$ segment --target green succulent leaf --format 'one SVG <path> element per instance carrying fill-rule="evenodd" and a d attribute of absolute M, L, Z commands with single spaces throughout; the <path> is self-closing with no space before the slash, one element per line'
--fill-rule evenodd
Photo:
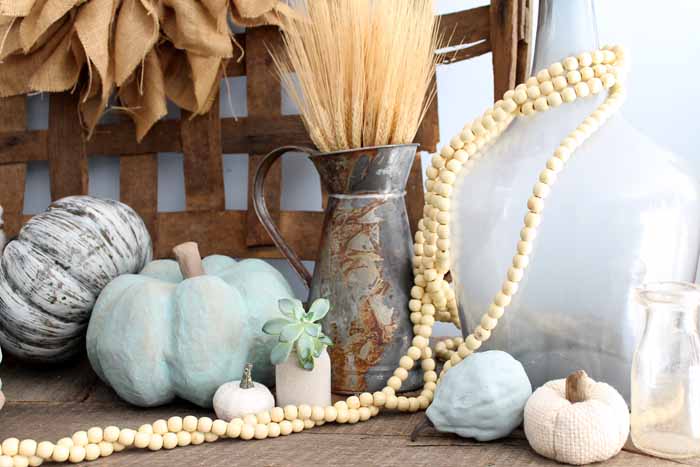
<path fill-rule="evenodd" d="M 303 333 L 296 343 L 297 355 L 300 367 L 306 370 L 311 370 L 314 366 L 314 349 L 315 345 L 314 343 L 315 339 Z"/>
<path fill-rule="evenodd" d="M 326 316 L 330 309 L 330 303 L 327 299 L 323 298 L 319 298 L 313 302 L 309 310 L 307 317 L 308 321 L 316 322 L 322 320 Z"/>
<path fill-rule="evenodd" d="M 333 342 L 330 337 L 322 333 L 321 333 L 318 338 L 319 341 L 323 344 L 328 346 L 332 346 L 334 345 Z"/>
<path fill-rule="evenodd" d="M 289 342 L 280 342 L 271 350 L 270 360 L 272 364 L 277 365 L 282 363 L 286 361 L 290 354 L 293 347 L 293 343 Z"/>
<path fill-rule="evenodd" d="M 279 335 L 284 327 L 292 323 L 290 320 L 282 318 L 273 319 L 268 321 L 264 324 L 262 329 L 264 333 L 271 335 Z"/>
<path fill-rule="evenodd" d="M 320 340 L 316 339 L 314 341 L 314 357 L 316 358 L 320 357 L 322 353 L 326 346 L 326 345 L 321 342 Z"/>
<path fill-rule="evenodd" d="M 299 300 L 293 299 L 283 298 L 278 301 L 278 306 L 281 313 L 285 316 L 291 319 L 298 319 L 295 315 L 295 310 L 297 307 L 297 305 L 303 307 L 303 306 Z"/>
<path fill-rule="evenodd" d="M 312 323 L 308 323 L 304 325 L 304 329 L 306 334 L 312 337 L 318 337 L 321 332 L 321 325 Z"/>
<path fill-rule="evenodd" d="M 280 342 L 288 342 L 292 343 L 298 339 L 302 334 L 304 330 L 304 325 L 300 323 L 292 322 L 294 323 L 287 324 L 282 330 L 279 337 Z"/>

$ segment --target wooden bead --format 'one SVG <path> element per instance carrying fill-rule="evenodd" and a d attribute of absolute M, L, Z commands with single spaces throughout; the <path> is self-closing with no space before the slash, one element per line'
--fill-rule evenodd
<path fill-rule="evenodd" d="M 268 426 L 265 424 L 257 424 L 255 427 L 254 438 L 259 440 L 268 438 L 269 431 Z"/>
<path fill-rule="evenodd" d="M 604 58 L 603 53 L 601 50 L 596 50 L 591 53 L 592 57 L 592 63 L 595 64 L 602 63 Z"/>
<path fill-rule="evenodd" d="M 78 431 L 73 434 L 72 437 L 73 442 L 74 446 L 84 446 L 88 444 L 88 439 L 87 432 L 85 431 Z M 4 450 L 3 448 L 3 452 L 7 452 Z"/>
<path fill-rule="evenodd" d="M 145 448 L 149 445 L 152 435 L 152 433 L 145 431 L 140 431 L 135 434 L 134 442 L 133 443 L 134 447 L 141 449 Z M 180 433 L 185 433 L 184 431 Z"/>
<path fill-rule="evenodd" d="M 562 97 L 563 102 L 568 103 L 575 101 L 577 97 L 576 91 L 572 88 L 566 88 L 560 91 L 560 93 Z"/>
<path fill-rule="evenodd" d="M 566 79 L 568 84 L 570 85 L 574 85 L 582 81 L 582 77 L 580 72 L 576 70 L 577 71 L 569 71 L 566 75 Z"/>
<path fill-rule="evenodd" d="M 579 63 L 579 66 L 583 67 L 587 67 L 591 65 L 593 63 L 593 59 L 592 56 L 589 52 L 585 52 L 580 54 L 577 58 Z"/>
<path fill-rule="evenodd" d="M 143 424 L 138 428 L 137 432 L 140 432 L 153 433 L 153 426 L 150 424 Z"/>
<path fill-rule="evenodd" d="M 535 85 L 528 87 L 526 92 L 529 99 L 534 100 L 540 97 L 541 93 L 539 85 Z"/>
<path fill-rule="evenodd" d="M 490 330 L 494 329 L 497 325 L 498 324 L 498 320 L 491 317 L 487 315 L 486 315 L 482 317 L 480 324 L 481 327 L 486 330 Z"/>
<path fill-rule="evenodd" d="M 128 429 L 124 429 L 119 432 L 121 433 L 120 434 L 118 440 L 119 443 L 127 447 L 132 445 L 133 444 L 136 432 L 134 430 Z"/>
<path fill-rule="evenodd" d="M 336 422 L 340 424 L 344 424 L 348 422 L 349 420 L 349 410 L 347 409 L 342 409 L 338 411 L 338 416 L 337 414 Z"/>
<path fill-rule="evenodd" d="M 103 431 L 103 437 L 104 441 L 106 441 L 110 443 L 116 442 L 118 440 L 120 432 L 119 428 L 115 426 L 107 426 Z"/>
<path fill-rule="evenodd" d="M 559 91 L 560 92 L 566 88 L 567 88 L 568 84 L 568 82 L 565 76 L 556 76 L 552 81 L 552 85 L 555 91 Z"/>
<path fill-rule="evenodd" d="M 465 344 L 470 350 L 474 351 L 478 349 L 481 345 L 481 342 L 478 340 L 472 335 L 471 335 L 469 336 L 468 336 L 465 342 Z"/>
<path fill-rule="evenodd" d="M 399 390 L 402 384 L 402 383 L 401 379 L 396 376 L 391 376 L 387 381 L 387 386 L 390 387 L 395 390 Z"/>
<path fill-rule="evenodd" d="M 255 425 L 258 423 L 257 416 L 253 414 L 248 414 L 243 417 L 243 422 L 244 424 Z"/>
<path fill-rule="evenodd" d="M 100 450 L 100 457 L 107 457 L 113 454 L 114 450 L 113 444 L 111 442 L 103 441 L 98 444 L 98 446 Z M 153 439 L 152 437 L 152 441 L 153 443 Z M 162 442 L 162 437 L 161 440 Z"/>
<path fill-rule="evenodd" d="M 548 101 L 546 97 L 538 97 L 534 102 L 534 109 L 539 112 L 543 112 L 549 109 L 549 106 Z"/>
<path fill-rule="evenodd" d="M 524 269 L 529 265 L 529 257 L 526 255 L 519 254 L 514 256 L 512 265 L 517 268 Z"/>
<path fill-rule="evenodd" d="M 428 339 L 427 339 L 423 336 L 415 336 L 412 340 L 412 345 L 421 349 L 425 348 L 428 344 Z"/>
<path fill-rule="evenodd" d="M 284 407 L 285 419 L 291 421 L 295 420 L 298 416 L 298 409 L 296 406 L 292 405 L 288 405 Z"/>
<path fill-rule="evenodd" d="M 319 421 L 324 420 L 325 414 L 324 408 L 320 406 L 313 406 L 311 412 L 311 419 L 315 421 Z M 273 420 L 276 422 L 281 421 L 281 419 L 279 420 Z"/>
<path fill-rule="evenodd" d="M 397 396 L 393 395 L 389 396 L 388 395 L 385 403 L 385 407 L 390 410 L 395 410 L 398 406 L 398 400 Z"/>
<path fill-rule="evenodd" d="M 398 410 L 404 412 L 409 410 L 410 404 L 408 398 L 403 396 L 399 396 L 397 399 L 397 406 Z"/>
<path fill-rule="evenodd" d="M 54 447 L 52 455 L 51 460 L 55 462 L 60 463 L 67 461 L 70 455 L 69 447 L 58 445 Z"/>
<path fill-rule="evenodd" d="M 593 78 L 595 77 L 595 73 L 592 67 L 586 67 L 580 70 L 581 76 L 582 81 L 588 81 Z"/>
<path fill-rule="evenodd" d="M 100 456 L 100 449 L 97 443 L 90 443 L 86 445 L 85 450 L 86 453 L 85 460 L 90 461 L 97 460 Z"/>
<path fill-rule="evenodd" d="M 218 436 L 222 436 L 226 435 L 227 428 L 227 424 L 224 420 L 218 419 L 213 422 L 211 432 L 217 435 Z"/>
<path fill-rule="evenodd" d="M 65 438 L 61 438 L 57 443 L 57 445 L 60 445 L 69 448 L 73 446 L 74 445 L 72 439 L 73 438 L 66 437 Z"/>
<path fill-rule="evenodd" d="M 114 452 L 120 452 L 126 449 L 126 446 L 118 442 L 114 442 L 116 443 L 112 443 Z"/>
<path fill-rule="evenodd" d="M 371 411 L 369 407 L 362 407 L 358 409 L 359 422 L 360 421 L 365 421 L 371 418 Z"/>
<path fill-rule="evenodd" d="M 312 428 L 316 425 L 314 421 L 310 419 L 303 419 L 304 429 L 308 429 Z"/>
<path fill-rule="evenodd" d="M 241 428 L 240 439 L 246 440 L 250 440 L 254 438 L 255 434 L 255 425 L 248 424 L 244 424 Z"/>
<path fill-rule="evenodd" d="M 380 391 L 379 391 L 372 393 L 373 401 L 373 405 L 376 406 L 381 407 L 385 405 L 386 401 L 386 394 Z"/>
<path fill-rule="evenodd" d="M 267 424 L 271 422 L 271 416 L 269 411 L 264 411 L 256 414 L 257 424 Z M 209 427 L 209 430 L 200 430 L 198 425 L 198 431 L 205 433 L 211 432 L 211 427 L 213 424 Z"/>
<path fill-rule="evenodd" d="M 227 427 L 226 434 L 228 438 L 230 438 L 234 439 L 239 437 L 241 432 L 242 423 L 235 423 L 232 421 L 233 422 L 229 422 Z M 236 419 L 239 420 L 241 419 Z"/>
<path fill-rule="evenodd" d="M 88 439 L 89 443 L 97 444 L 103 440 L 103 429 L 99 427 L 91 427 L 87 432 Z"/>
<path fill-rule="evenodd" d="M 84 461 L 86 457 L 86 452 L 85 448 L 81 445 L 75 445 L 69 449 L 69 456 L 68 460 L 72 463 L 79 463 Z"/>
<path fill-rule="evenodd" d="M 565 58 L 563 62 L 564 68 L 569 71 L 573 70 L 577 70 L 579 67 L 579 61 L 576 57 L 570 56 L 566 58 Z"/>
<path fill-rule="evenodd" d="M 152 451 L 157 451 L 163 448 L 164 441 L 163 440 L 163 435 L 161 434 L 156 434 L 158 433 L 152 435 L 150 441 L 148 445 L 148 449 Z M 103 448 L 101 445 L 101 449 L 105 449 L 105 452 L 109 449 L 106 447 Z"/>
<path fill-rule="evenodd" d="M 182 429 L 186 431 L 191 432 L 197 431 L 197 428 L 198 420 L 196 417 L 192 416 L 186 416 L 183 420 L 183 424 Z"/>
<path fill-rule="evenodd" d="M 37 450 L 37 441 L 30 439 L 23 439 L 19 444 L 18 449 L 18 453 L 20 456 L 31 457 L 35 455 Z"/>
<path fill-rule="evenodd" d="M 547 103 L 549 106 L 554 108 L 559 106 L 563 103 L 563 99 L 560 93 L 556 91 L 553 91 L 553 92 L 547 95 Z"/>
<path fill-rule="evenodd" d="M 554 85 L 552 81 L 547 81 L 540 83 L 539 87 L 540 91 L 541 96 L 548 96 L 555 91 Z"/>
<path fill-rule="evenodd" d="M 529 102 L 524 103 L 521 108 L 521 111 L 524 116 L 528 116 L 534 114 L 535 110 L 533 102 L 527 101 Z"/>
<path fill-rule="evenodd" d="M 17 456 L 13 458 L 12 457 L 11 463 L 12 461 L 12 467 L 28 467 L 29 463 L 28 458 L 21 456 Z"/>
<path fill-rule="evenodd" d="M 552 185 L 556 180 L 556 173 L 553 171 L 549 169 L 545 169 L 540 173 L 539 177 L 539 181 L 548 185 Z"/>
<path fill-rule="evenodd" d="M 271 422 L 268 426 L 268 437 L 271 438 L 276 438 L 280 436 L 281 432 L 280 426 L 279 423 L 273 422 Z"/>
<path fill-rule="evenodd" d="M 558 62 L 551 64 L 548 69 L 550 76 L 555 77 L 563 74 L 565 70 L 562 64 Z"/>
<path fill-rule="evenodd" d="M 177 438 L 177 445 L 181 447 L 189 446 L 192 442 L 192 433 L 202 433 L 202 437 L 206 435 L 200 431 L 194 431 L 191 433 L 188 431 L 181 431 L 176 434 Z"/>
<path fill-rule="evenodd" d="M 293 431 L 293 425 L 291 421 L 287 420 L 283 420 L 279 425 L 280 425 L 280 433 L 282 436 L 286 436 L 292 433 Z"/>
<path fill-rule="evenodd" d="M 0 467 L 13 467 L 13 459 L 11 456 L 5 455 L 0 455 Z"/>
<path fill-rule="evenodd" d="M 522 269 L 511 266 L 508 270 L 507 276 L 509 281 L 516 282 L 520 282 L 522 279 L 524 274 L 524 270 Z M 522 229 L 525 230 L 527 229 Z"/>
<path fill-rule="evenodd" d="M 291 422 L 292 424 L 292 431 L 296 433 L 303 431 L 304 427 L 304 423 L 301 419 L 296 419 Z"/>
<path fill-rule="evenodd" d="M 196 431 L 199 431 L 203 433 L 207 433 L 210 432 L 212 427 L 213 421 L 211 418 L 207 417 L 202 417 L 198 419 L 198 422 L 196 426 Z M 268 416 L 269 418 L 269 413 Z"/>
<path fill-rule="evenodd" d="M 160 434 L 161 435 L 167 432 L 172 430 L 169 429 L 168 423 L 165 419 L 160 419 L 155 421 L 152 425 L 152 433 Z M 179 431 L 181 430 L 176 430 Z"/>
<path fill-rule="evenodd" d="M 457 354 L 461 360 L 469 356 L 472 352 L 466 345 L 466 344 L 463 343 L 458 346 L 457 350 Z"/>
<path fill-rule="evenodd" d="M 42 458 L 49 461 L 52 457 L 53 451 L 56 446 L 52 443 L 47 441 L 43 441 L 38 443 L 35 455 Z"/>
<path fill-rule="evenodd" d="M 325 421 L 330 423 L 335 421 L 337 417 L 337 413 L 338 413 L 335 407 L 329 406 L 324 409 L 324 419 Z"/>

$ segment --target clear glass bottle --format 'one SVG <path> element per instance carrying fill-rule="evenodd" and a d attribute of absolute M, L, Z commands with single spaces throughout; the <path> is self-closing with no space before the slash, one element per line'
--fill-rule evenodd
<path fill-rule="evenodd" d="M 696 285 L 680 282 L 661 282 L 637 288 L 637 297 L 645 309 L 644 330 L 634 355 L 631 376 L 632 415 L 631 420 L 631 436 L 636 448 L 655 456 L 671 458 L 684 458 L 700 456 L 700 337 L 698 333 L 698 308 L 700 304 L 700 288 Z"/>

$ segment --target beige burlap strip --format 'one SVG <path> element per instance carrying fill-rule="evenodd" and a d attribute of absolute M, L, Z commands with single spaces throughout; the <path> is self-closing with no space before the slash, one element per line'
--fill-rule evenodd
<path fill-rule="evenodd" d="M 79 0 L 36 0 L 36 2 L 28 15 L 21 20 L 20 31 L 20 38 L 23 50 L 28 54 L 37 42 L 49 29 L 53 25 L 74 7 Z"/>
<path fill-rule="evenodd" d="M 157 5 L 150 0 L 123 0 L 116 22 L 114 37 L 114 47 L 115 81 L 117 86 L 121 86 L 134 72 L 153 48 L 159 37 L 160 30 Z"/>
<path fill-rule="evenodd" d="M 216 96 L 219 88 L 219 83 L 222 76 L 222 59 L 215 57 L 202 56 L 191 52 L 186 52 L 187 57 L 192 74 L 192 81 L 194 94 L 196 103 L 196 107 L 187 109 L 197 114 L 202 114 L 208 112 L 213 103 L 214 96 Z"/>
<path fill-rule="evenodd" d="M 202 5 L 206 8 L 211 16 L 217 20 L 217 30 L 220 32 L 228 32 L 228 14 L 229 0 L 201 0 Z"/>
<path fill-rule="evenodd" d="M 84 49 L 87 60 L 91 66 L 89 75 L 90 79 L 81 101 L 81 108 L 83 115 L 83 122 L 91 135 L 102 113 L 106 107 L 114 87 L 114 72 L 113 61 L 110 57 L 110 44 L 113 19 L 120 0 L 91 0 L 80 7 L 73 26 Z"/>
<path fill-rule="evenodd" d="M 71 22 L 65 21 L 60 29 L 53 36 L 34 52 L 28 55 L 18 54 L 11 55 L 3 60 L 0 70 L 0 97 L 7 97 L 22 94 L 26 94 L 35 90 L 30 87 L 30 82 L 28 78 L 34 75 L 52 54 L 63 39 L 70 31 L 72 26 Z"/>
<path fill-rule="evenodd" d="M 220 32 L 219 27 L 220 19 L 214 18 L 202 3 L 189 0 L 162 0 L 164 7 L 161 19 L 162 30 L 176 48 L 184 50 L 201 55 L 216 57 L 231 57 L 233 53 L 233 48 L 228 29 Z"/>
<path fill-rule="evenodd" d="M 281 0 L 232 0 L 233 8 L 241 17 L 251 19 L 257 18 L 271 12 L 280 1 Z"/>
<path fill-rule="evenodd" d="M 0 61 L 4 60 L 4 58 L 13 54 L 21 51 L 21 45 L 19 33 L 20 23 L 21 19 L 6 17 L 0 17 L 1 22 L 0 25 Z"/>
<path fill-rule="evenodd" d="M 71 28 L 65 35 L 62 41 L 39 67 L 29 80 L 29 87 L 32 89 L 39 89 L 45 92 L 57 92 L 71 90 L 75 85 L 79 77 L 86 60 L 85 52 L 73 30 Z"/>
<path fill-rule="evenodd" d="M 118 93 L 121 103 L 134 121 L 137 139 L 139 143 L 156 122 L 167 114 L 165 87 L 162 68 L 156 51 L 152 50 L 146 57 L 143 65 L 143 70 L 138 69 L 128 82 L 121 86 Z"/>
<path fill-rule="evenodd" d="M 23 17 L 29 15 L 32 8 L 36 1 L 37 0 L 0 0 L 0 15 L 8 16 L 13 17 Z"/>
<path fill-rule="evenodd" d="M 231 15 L 233 22 L 240 26 L 251 28 L 270 25 L 284 27 L 284 19 L 292 17 L 296 14 L 290 6 L 284 3 L 279 2 L 270 9 L 258 16 L 246 16 L 243 12 L 238 6 L 239 1 L 245 2 L 247 0 L 233 0 L 233 5 L 231 11 Z"/>

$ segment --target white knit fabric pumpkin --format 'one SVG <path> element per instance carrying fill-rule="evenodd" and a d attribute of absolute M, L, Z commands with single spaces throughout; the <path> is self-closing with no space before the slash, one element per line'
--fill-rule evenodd
<path fill-rule="evenodd" d="M 586 376 L 585 372 L 581 371 L 573 374 L 566 379 L 550 381 L 535 391 L 526 404 L 524 415 L 524 430 L 529 443 L 536 452 L 545 457 L 569 464 L 580 465 L 607 460 L 617 454 L 623 447 L 628 437 L 630 418 L 628 408 L 622 396 L 610 385 L 592 380 Z"/>

